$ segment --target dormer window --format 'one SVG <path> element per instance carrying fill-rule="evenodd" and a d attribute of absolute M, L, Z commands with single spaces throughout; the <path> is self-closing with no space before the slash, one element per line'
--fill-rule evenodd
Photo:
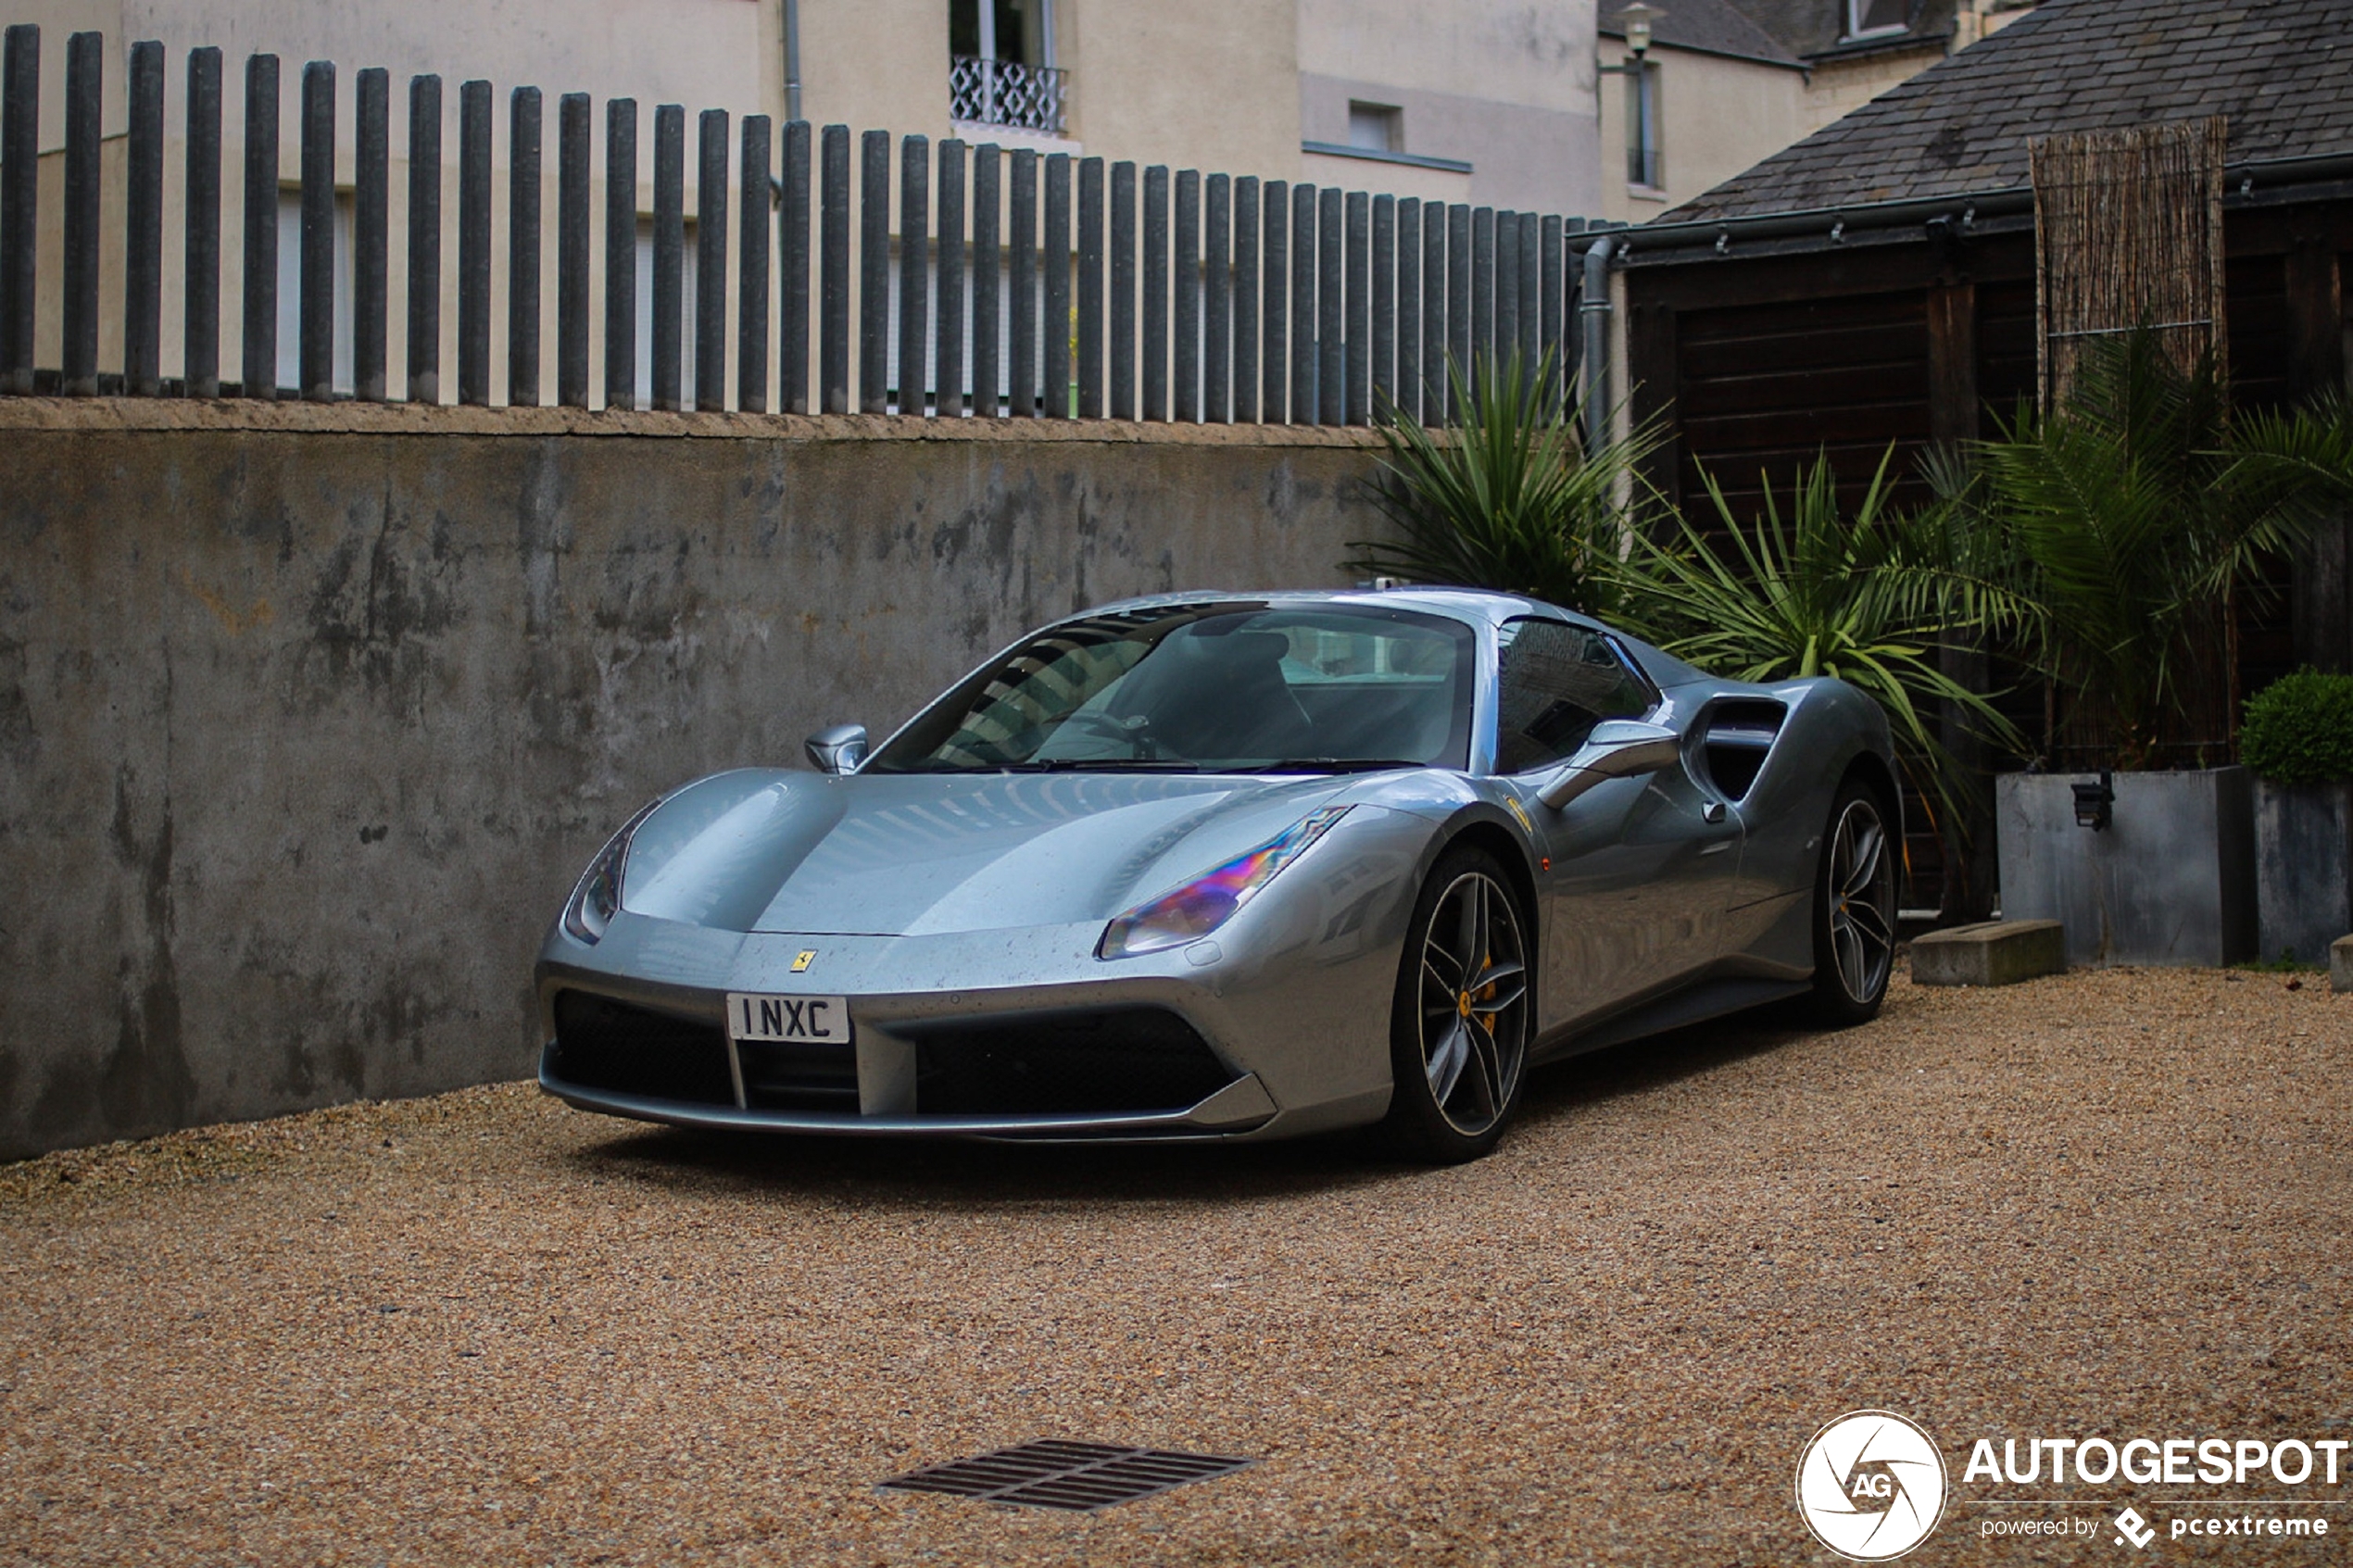
<path fill-rule="evenodd" d="M 1845 12 L 1844 36 L 1847 41 L 1890 35 L 1906 31 L 1910 24 L 1911 0 L 1843 0 Z"/>

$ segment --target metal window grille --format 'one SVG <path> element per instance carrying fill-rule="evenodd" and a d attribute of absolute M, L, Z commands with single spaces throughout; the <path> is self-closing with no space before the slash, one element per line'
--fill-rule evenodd
<path fill-rule="evenodd" d="M 951 56 L 951 117 L 958 121 L 995 125 L 1060 136 L 1066 126 L 1067 71 L 1009 60 Z"/>

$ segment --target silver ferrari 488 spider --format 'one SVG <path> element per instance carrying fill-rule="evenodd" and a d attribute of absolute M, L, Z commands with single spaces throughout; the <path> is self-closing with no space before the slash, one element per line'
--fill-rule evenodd
<path fill-rule="evenodd" d="M 1500 593 L 1416 590 L 1168 595 L 1114 603 L 1050 625 L 986 662 L 869 754 L 864 730 L 842 725 L 810 740 L 813 771 L 747 768 L 694 781 L 639 810 L 594 859 L 547 935 L 536 970 L 546 1089 L 582 1109 L 698 1127 L 1038 1139 L 1264 1139 L 1378 1123 L 1405 1149 L 1438 1160 L 1477 1157 L 1499 1138 L 1534 1064 L 1774 1000 L 1803 997 L 1826 1023 L 1861 1022 L 1880 1008 L 1894 955 L 1899 798 L 1885 716 L 1868 696 L 1833 679 L 1760 686 L 1716 679 L 1583 616 Z"/>

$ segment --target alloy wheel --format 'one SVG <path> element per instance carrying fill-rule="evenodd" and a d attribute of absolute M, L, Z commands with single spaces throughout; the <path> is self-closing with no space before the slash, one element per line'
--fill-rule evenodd
<path fill-rule="evenodd" d="M 1484 872 L 1472 871 L 1456 877 L 1438 900 L 1424 935 L 1418 990 L 1421 1054 L 1430 1097 L 1447 1123 L 1463 1135 L 1476 1137 L 1492 1126 L 1509 1105 L 1524 1063 L 1528 1026 L 1526 955 L 1517 912 L 1508 891 Z"/>
<path fill-rule="evenodd" d="M 1887 983 L 1894 944 L 1894 876 L 1882 820 L 1872 801 L 1859 798 L 1850 801 L 1840 814 L 1832 840 L 1829 866 L 1829 921 L 1833 962 L 1842 989 L 1856 1003 L 1871 1003 Z"/>

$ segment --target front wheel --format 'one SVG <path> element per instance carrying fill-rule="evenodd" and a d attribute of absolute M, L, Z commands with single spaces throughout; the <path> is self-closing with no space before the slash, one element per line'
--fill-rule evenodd
<path fill-rule="evenodd" d="M 1532 994 L 1524 922 L 1508 877 L 1495 857 L 1472 847 L 1443 855 L 1416 903 L 1393 1002 L 1391 1039 L 1393 1094 L 1385 1129 L 1394 1144 L 1412 1156 L 1435 1162 L 1457 1162 L 1478 1158 L 1494 1148 L 1519 1097 L 1532 1018 Z"/>
<path fill-rule="evenodd" d="M 1866 1022 L 1879 1013 L 1892 972 L 1896 919 L 1896 868 L 1886 817 L 1877 794 L 1860 781 L 1851 779 L 1839 790 L 1831 812 L 1817 874 L 1814 902 L 1815 969 L 1813 1012 L 1821 1022 L 1842 1028 Z"/>

